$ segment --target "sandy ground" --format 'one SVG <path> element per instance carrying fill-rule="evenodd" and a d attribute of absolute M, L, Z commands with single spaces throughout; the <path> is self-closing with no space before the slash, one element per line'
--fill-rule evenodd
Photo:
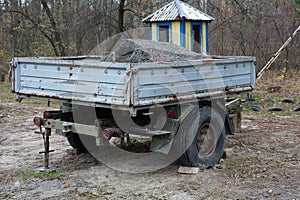
<path fill-rule="evenodd" d="M 228 137 L 227 148 L 227 158 L 214 168 L 203 171 L 196 175 L 183 175 L 177 173 L 179 165 L 175 164 L 156 172 L 144 174 L 132 174 L 115 171 L 101 164 L 88 154 L 77 155 L 75 151 L 70 148 L 65 138 L 54 134 L 51 138 L 52 149 L 57 151 L 51 155 L 51 165 L 58 172 L 52 176 L 48 176 L 35 172 L 43 163 L 43 156 L 38 154 L 43 148 L 43 142 L 41 136 L 33 133 L 36 128 L 32 123 L 32 116 L 38 116 L 46 108 L 34 106 L 34 111 L 31 105 L 9 103 L 0 105 L 10 109 L 9 114 L 2 116 L 0 120 L 0 199 L 80 199 L 84 198 L 117 199 L 203 199 L 228 198 L 237 199 L 241 198 L 260 199 L 269 197 L 273 199 L 297 199 L 300 195 L 300 138 L 299 115 L 282 116 L 267 114 L 269 116 L 248 114 L 244 116 L 242 133 Z"/>
<path fill-rule="evenodd" d="M 97 161 L 90 154 L 83 154 L 77 155 L 76 151 L 71 148 L 65 138 L 54 134 L 51 138 L 51 149 L 55 149 L 50 158 L 50 166 L 56 169 L 56 173 L 44 174 L 36 171 L 43 165 L 43 156 L 38 153 L 43 150 L 43 141 L 41 136 L 33 133 L 36 129 L 32 122 L 33 116 L 41 116 L 46 107 L 33 104 L 21 104 L 10 102 L 0 101 L 0 199 L 267 199 L 300 199 L 300 115 L 295 113 L 271 113 L 265 112 L 261 113 L 247 112 L 243 115 L 242 132 L 228 137 L 226 151 L 227 157 L 213 168 L 202 171 L 195 175 L 185 175 L 177 173 L 179 165 L 175 163 L 156 172 L 140 174 L 131 174 L 113 170 Z M 299 93 L 294 97 L 298 98 Z"/>

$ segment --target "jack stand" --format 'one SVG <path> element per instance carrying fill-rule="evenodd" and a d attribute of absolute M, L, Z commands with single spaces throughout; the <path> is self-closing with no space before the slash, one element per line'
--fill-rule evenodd
<path fill-rule="evenodd" d="M 43 134 L 44 145 L 45 151 L 41 152 L 38 153 L 40 154 L 44 154 L 44 167 L 38 170 L 41 172 L 45 172 L 47 173 L 51 172 L 55 172 L 57 170 L 53 169 L 50 169 L 49 166 L 49 155 L 50 153 L 56 151 L 54 150 L 49 150 L 50 148 L 50 143 L 51 129 L 47 128 L 46 127 L 45 132 L 41 133 Z"/>

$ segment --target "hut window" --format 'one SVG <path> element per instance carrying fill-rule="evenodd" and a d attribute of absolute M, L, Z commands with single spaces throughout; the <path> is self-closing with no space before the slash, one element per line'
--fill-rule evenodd
<path fill-rule="evenodd" d="M 169 42 L 170 40 L 169 26 L 159 26 L 159 41 L 162 42 Z"/>

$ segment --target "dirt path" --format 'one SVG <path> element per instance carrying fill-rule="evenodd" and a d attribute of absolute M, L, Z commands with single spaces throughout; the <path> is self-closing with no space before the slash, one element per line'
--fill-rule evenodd
<path fill-rule="evenodd" d="M 33 133 L 36 128 L 32 122 L 33 116 L 40 116 L 45 107 L 13 103 L 1 103 L 0 130 L 0 199 L 116 199 L 228 199 L 261 199 L 265 198 L 278 199 L 297 199 L 300 195 L 300 136 L 299 115 L 280 116 L 270 114 L 244 115 L 243 132 L 227 138 L 227 158 L 214 168 L 203 171 L 196 175 L 182 175 L 177 173 L 178 165 L 174 164 L 166 168 L 156 172 L 144 174 L 131 174 L 115 171 L 101 164 L 88 154 L 77 155 L 75 151 L 71 149 L 65 139 L 54 134 L 51 138 L 52 148 L 57 151 L 51 154 L 51 166 L 55 168 L 57 172 L 48 174 L 36 173 L 37 168 L 41 167 L 43 157 L 37 153 L 43 150 L 43 142 L 40 136 Z"/>

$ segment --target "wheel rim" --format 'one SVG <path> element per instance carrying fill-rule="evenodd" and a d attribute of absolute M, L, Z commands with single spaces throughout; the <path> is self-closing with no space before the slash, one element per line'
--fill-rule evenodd
<path fill-rule="evenodd" d="M 204 122 L 199 128 L 197 133 L 196 140 L 197 147 L 199 154 L 203 157 L 209 157 L 215 152 L 217 140 L 217 133 L 214 127 L 210 125 L 210 122 Z"/>

